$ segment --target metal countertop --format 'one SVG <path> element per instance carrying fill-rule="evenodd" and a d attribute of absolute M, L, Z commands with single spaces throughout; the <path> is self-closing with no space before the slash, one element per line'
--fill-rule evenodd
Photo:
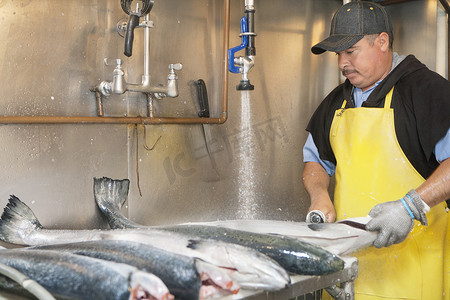
<path fill-rule="evenodd" d="M 264 300 L 268 299 L 275 300 L 286 300 L 307 294 L 327 287 L 334 286 L 340 283 L 348 282 L 353 285 L 358 275 L 358 262 L 356 258 L 352 257 L 344 257 L 345 266 L 343 270 L 332 274 L 320 276 L 311 276 L 297 275 L 291 276 L 291 285 L 287 288 L 279 291 L 273 292 L 244 290 L 242 289 L 238 294 L 221 298 L 223 300 L 234 300 L 238 299 L 259 300 Z M 352 291 L 349 299 L 354 299 L 354 290 L 352 287 L 351 291 Z"/>

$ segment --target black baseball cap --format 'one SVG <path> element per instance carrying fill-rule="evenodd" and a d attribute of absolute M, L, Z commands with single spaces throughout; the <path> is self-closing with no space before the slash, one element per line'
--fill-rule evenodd
<path fill-rule="evenodd" d="M 362 39 L 364 35 L 377 34 L 382 32 L 391 33 L 393 31 L 390 17 L 386 10 L 379 4 L 367 1 L 353 1 L 342 6 L 334 15 L 331 24 L 330 36 L 311 48 L 312 53 L 316 54 L 320 54 L 326 51 L 339 52 L 349 48 Z"/>

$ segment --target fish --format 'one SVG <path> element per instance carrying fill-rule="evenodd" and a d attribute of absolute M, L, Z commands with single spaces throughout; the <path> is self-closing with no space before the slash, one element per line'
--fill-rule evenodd
<path fill-rule="evenodd" d="M 102 260 L 78 255 L 47 250 L 26 251 L 22 249 L 0 250 L 0 263 L 4 264 L 17 270 L 35 281 L 57 298 L 70 299 L 123 300 L 136 300 L 140 299 L 157 300 L 173 300 L 174 298 L 161 280 L 153 274 L 141 271 L 134 267 L 125 264 L 109 262 Z"/>
<path fill-rule="evenodd" d="M 191 222 L 180 224 L 182 226 L 208 226 L 223 227 L 237 230 L 263 234 L 267 234 L 290 237 L 322 248 L 338 256 L 346 256 L 371 246 L 376 238 L 378 233 L 365 230 L 365 225 L 370 219 L 370 217 L 359 217 L 342 220 L 335 223 L 325 223 L 315 224 L 304 222 L 283 221 L 271 220 L 247 220 L 243 219 L 205 222 Z M 94 197 L 98 207 L 106 217 L 111 228 L 115 229 L 120 228 L 141 228 L 143 229 L 151 227 L 161 228 L 165 226 L 147 226 L 136 223 L 125 217 L 121 212 L 122 207 L 128 199 L 129 179 L 117 180 L 104 177 L 102 178 L 94 178 Z"/>
<path fill-rule="evenodd" d="M 36 299 L 56 300 L 56 298 L 49 292 L 35 281 L 26 276 L 15 269 L 3 264 L 0 264 L 1 273 L 0 278 L 0 286 L 1 296 L 9 300 L 12 296 L 12 299 Z"/>
<path fill-rule="evenodd" d="M 197 258 L 214 265 L 228 270 L 230 276 L 241 288 L 274 291 L 287 287 L 290 283 L 290 277 L 286 270 L 270 258 L 252 249 L 234 244 L 191 236 L 178 234 L 160 230 L 123 229 L 109 230 L 92 229 L 86 230 L 45 229 L 29 207 L 12 194 L 0 218 L 0 240 L 11 244 L 32 246 L 81 242 L 93 240 L 117 240 L 138 242 L 156 247 L 170 252 Z"/>
<path fill-rule="evenodd" d="M 94 197 L 98 207 L 107 216 L 112 216 L 107 218 L 109 224 L 112 229 L 124 228 L 135 228 L 138 224 L 124 217 L 120 210 L 127 200 L 130 182 L 130 180 L 128 179 L 119 180 L 106 177 L 94 178 Z M 109 200 L 114 198 L 114 201 Z"/>
<path fill-rule="evenodd" d="M 334 223 L 314 223 L 270 220 L 246 220 L 242 219 L 206 222 L 195 222 L 185 223 L 181 225 L 195 225 L 216 226 L 242 230 L 258 233 L 270 234 L 288 236 L 323 248 L 328 251 L 341 257 L 348 256 L 359 251 L 367 248 L 373 246 L 373 242 L 377 236 L 377 232 L 373 232 L 365 230 L 365 225 L 371 218 L 368 216 L 362 217 L 350 218 L 338 221 Z"/>
<path fill-rule="evenodd" d="M 264 234 L 216 226 L 207 226 L 200 224 L 182 224 L 167 226 L 146 226 L 135 223 L 126 218 L 120 211 L 121 206 L 125 203 L 127 196 L 127 191 L 125 187 L 128 180 L 115 180 L 104 177 L 102 179 L 94 178 L 94 197 L 97 204 L 109 221 L 110 226 L 114 229 L 119 228 L 131 228 L 151 231 L 157 229 L 183 234 L 193 235 L 202 238 L 207 238 L 232 243 L 251 248 L 273 259 L 289 272 L 301 275 L 322 275 L 334 273 L 343 270 L 345 263 L 340 257 L 322 248 L 312 244 L 286 236 Z"/>
<path fill-rule="evenodd" d="M 300 275 L 324 275 L 334 273 L 344 269 L 344 261 L 339 257 L 320 247 L 298 240 L 285 236 L 263 234 L 221 227 L 198 225 L 179 225 L 163 227 L 161 229 L 183 234 L 191 234 L 195 236 L 233 243 L 248 247 L 256 250 L 264 254 L 273 259 L 289 272 Z"/>
<path fill-rule="evenodd" d="M 207 299 L 212 299 L 238 293 L 239 287 L 229 278 L 227 273 L 215 266 L 197 259 L 164 251 L 158 248 L 140 243 L 128 241 L 107 240 L 50 245 L 45 245 L 23 248 L 29 250 L 49 250 L 80 255 L 121 263 L 133 266 L 139 269 L 153 274 L 161 279 L 176 299 L 190 300 Z"/>

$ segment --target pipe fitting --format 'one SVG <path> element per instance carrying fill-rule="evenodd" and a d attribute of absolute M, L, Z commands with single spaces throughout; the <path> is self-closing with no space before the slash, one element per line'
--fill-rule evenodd
<path fill-rule="evenodd" d="M 112 84 L 111 82 L 103 81 L 94 89 L 98 91 L 101 93 L 101 94 L 107 97 L 111 95 L 112 93 Z"/>

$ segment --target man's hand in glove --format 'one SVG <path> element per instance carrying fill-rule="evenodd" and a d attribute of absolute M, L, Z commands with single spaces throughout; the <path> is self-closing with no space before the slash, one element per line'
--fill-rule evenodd
<path fill-rule="evenodd" d="M 373 244 L 376 248 L 387 247 L 399 243 L 405 240 L 407 236 L 414 226 L 414 219 L 419 220 L 423 225 L 427 225 L 427 220 L 425 214 L 430 209 L 427 205 L 414 190 L 411 190 L 405 197 L 400 200 L 382 203 L 375 206 L 368 214 L 373 218 L 366 226 L 366 229 L 370 231 L 378 231 L 379 233 Z"/>

